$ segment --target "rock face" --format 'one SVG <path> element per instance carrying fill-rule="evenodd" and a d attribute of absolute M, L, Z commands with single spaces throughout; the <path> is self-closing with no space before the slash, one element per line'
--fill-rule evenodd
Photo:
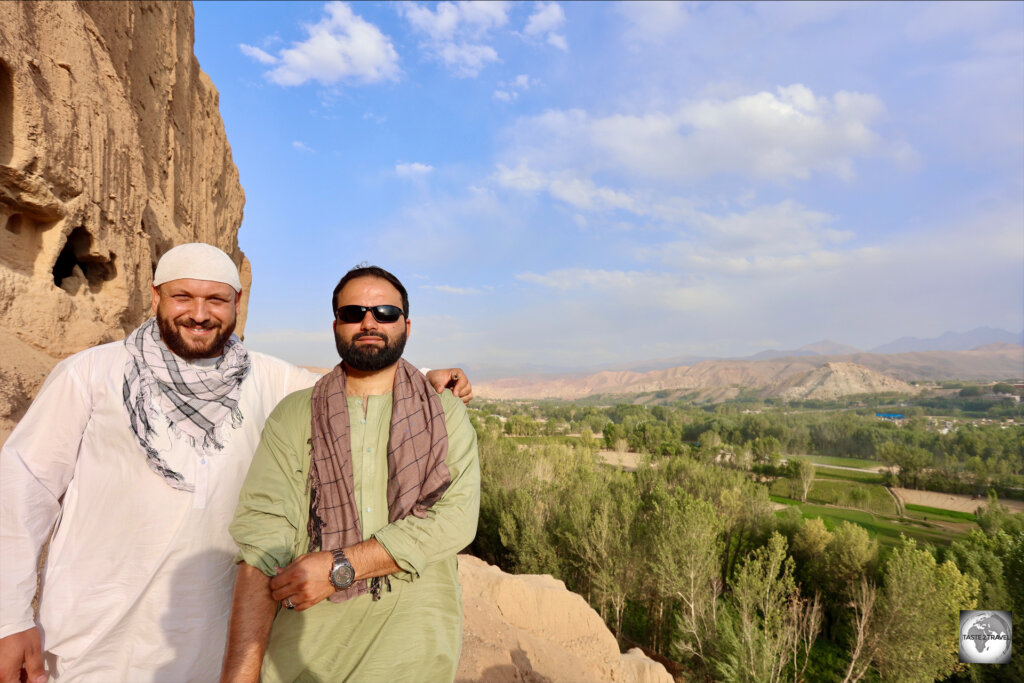
<path fill-rule="evenodd" d="M 790 379 L 784 386 L 774 388 L 772 393 L 787 401 L 812 399 L 832 400 L 849 395 L 872 393 L 896 393 L 913 394 L 918 393 L 918 389 L 904 382 L 882 374 L 860 365 L 847 362 L 829 362 L 820 368 Z"/>
<path fill-rule="evenodd" d="M 219 112 L 217 91 L 193 55 L 193 11 L 190 3 L 142 2 L 0 2 L 0 345 L 0 444 L 23 413 L 46 373 L 57 360 L 83 348 L 121 338 L 150 314 L 149 288 L 156 260 L 170 247 L 190 240 L 216 244 L 230 254 L 242 270 L 246 293 L 251 276 L 249 266 L 236 241 L 245 201 Z"/>
<path fill-rule="evenodd" d="M 599 616 L 582 597 L 567 590 L 562 582 L 547 575 L 509 575 L 473 556 L 459 555 L 459 572 L 463 591 L 464 615 L 463 647 L 456 679 L 457 683 L 596 683 L 616 681 L 639 683 L 672 683 L 672 678 L 663 665 L 648 658 L 638 648 L 621 655 L 616 641 Z"/>

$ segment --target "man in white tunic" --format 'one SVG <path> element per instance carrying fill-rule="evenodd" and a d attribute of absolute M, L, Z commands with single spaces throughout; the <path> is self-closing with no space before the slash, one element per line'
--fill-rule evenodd
<path fill-rule="evenodd" d="M 121 342 L 102 345 L 73 355 L 56 366 L 0 453 L 0 683 L 17 681 L 22 671 L 31 683 L 44 683 L 49 675 L 63 683 L 214 681 L 218 677 L 223 653 L 235 571 L 235 546 L 227 530 L 238 500 L 238 494 L 267 416 L 283 396 L 314 383 L 319 376 L 264 354 L 245 350 L 234 332 L 242 284 L 228 255 L 210 245 L 190 244 L 171 249 L 157 264 L 152 295 L 155 314 Z M 43 577 L 37 621 L 32 610 L 40 553 L 56 520 Z M 458 378 L 456 390 L 467 396 L 472 389 L 458 371 L 438 370 L 427 376 L 436 387 Z"/>

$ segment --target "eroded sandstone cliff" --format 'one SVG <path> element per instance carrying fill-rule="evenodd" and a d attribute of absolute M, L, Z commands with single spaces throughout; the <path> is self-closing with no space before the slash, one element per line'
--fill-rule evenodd
<path fill-rule="evenodd" d="M 193 54 L 193 9 L 189 2 L 0 2 L 0 349 L 0 444 L 22 413 L 55 361 L 87 346 L 121 338 L 149 314 L 149 288 L 156 260 L 173 245 L 201 240 L 224 248 L 240 266 L 247 292 L 250 268 L 236 241 L 245 201 L 219 112 L 218 93 Z"/>
<path fill-rule="evenodd" d="M 620 681 L 635 683 L 672 683 L 672 678 L 663 665 L 650 659 L 638 649 L 621 654 L 614 637 L 599 616 L 582 597 L 567 590 L 562 582 L 548 575 L 510 575 L 473 556 L 459 555 L 459 575 L 463 590 L 464 618 L 463 648 L 456 678 L 457 683 L 599 683 Z"/>

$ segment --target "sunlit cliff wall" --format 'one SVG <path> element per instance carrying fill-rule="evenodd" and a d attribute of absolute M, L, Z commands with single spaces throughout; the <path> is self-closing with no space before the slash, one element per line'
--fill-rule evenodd
<path fill-rule="evenodd" d="M 226 250 L 241 268 L 247 292 L 250 278 L 249 264 L 238 247 L 237 234 L 245 200 L 219 113 L 218 92 L 193 55 L 193 8 L 188 2 L 0 2 L 0 413 L 0 439 L 2 443 L 55 361 L 83 348 L 121 338 L 150 314 L 149 288 L 156 260 L 170 247 L 188 241 L 206 241 Z"/>

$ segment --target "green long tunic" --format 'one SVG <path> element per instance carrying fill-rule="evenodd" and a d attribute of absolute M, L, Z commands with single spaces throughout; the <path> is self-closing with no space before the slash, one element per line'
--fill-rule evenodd
<path fill-rule="evenodd" d="M 391 577 L 391 591 L 385 586 L 377 603 L 367 594 L 338 604 L 325 600 L 302 612 L 278 610 L 260 675 L 263 682 L 393 682 L 453 681 L 461 648 L 462 607 L 456 553 L 470 543 L 475 535 L 479 505 L 479 466 L 476 436 L 462 402 L 447 391 L 441 394 L 450 442 L 446 462 L 452 479 L 449 488 L 423 519 L 411 515 L 389 525 L 386 492 L 388 472 L 387 449 L 393 396 L 370 396 L 365 409 L 361 399 L 349 397 L 355 497 L 359 508 L 364 540 L 375 537 L 403 571 Z M 310 462 L 311 388 L 288 395 L 269 416 L 240 496 L 240 502 L 230 531 L 239 547 L 237 558 L 273 577 L 276 567 L 283 567 L 308 550 L 307 528 L 309 497 L 306 485 Z"/>

